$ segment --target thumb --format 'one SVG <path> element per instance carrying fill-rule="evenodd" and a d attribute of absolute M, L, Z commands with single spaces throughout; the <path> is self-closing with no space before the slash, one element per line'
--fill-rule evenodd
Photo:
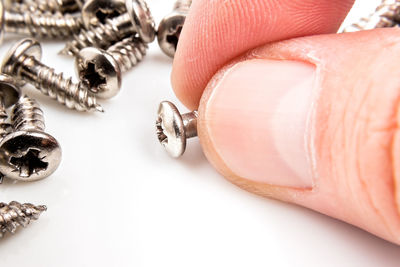
<path fill-rule="evenodd" d="M 265 46 L 255 50 L 221 70 L 209 84 L 202 98 L 199 111 L 199 136 L 208 159 L 229 180 L 251 192 L 298 204 L 353 224 L 390 241 L 400 244 L 400 189 L 396 187 L 400 180 L 400 135 L 399 131 L 400 71 L 397 64 L 400 60 L 400 29 L 381 29 L 356 33 L 336 35 L 322 35 L 290 40 Z"/>

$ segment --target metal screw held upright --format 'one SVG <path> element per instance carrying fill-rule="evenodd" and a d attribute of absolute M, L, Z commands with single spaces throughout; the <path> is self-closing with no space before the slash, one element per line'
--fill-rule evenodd
<path fill-rule="evenodd" d="M 59 144 L 56 139 L 44 131 L 45 125 L 42 111 L 36 101 L 25 95 L 18 100 L 13 109 L 11 120 L 13 131 L 1 140 L 0 145 L 0 173 L 5 177 L 25 182 L 29 182 L 43 179 L 51 175 L 58 167 L 61 161 L 61 149 Z"/>
<path fill-rule="evenodd" d="M 157 33 L 158 42 L 161 49 L 165 54 L 171 57 L 174 57 L 178 43 L 181 31 L 183 27 L 192 2 L 192 0 L 178 0 L 175 4 L 173 10 L 170 14 L 163 18 L 159 25 Z"/>
<path fill-rule="evenodd" d="M 78 12 L 80 8 L 76 0 L 28 0 L 18 1 L 8 0 L 4 0 L 4 3 L 7 10 L 15 12 L 21 13 L 25 11 L 37 12 L 46 13 L 62 13 L 62 14 Z"/>
<path fill-rule="evenodd" d="M 143 42 L 148 43 L 152 42 L 155 38 L 155 28 L 154 21 L 151 15 L 149 8 L 144 0 L 126 0 L 126 8 L 127 12 L 117 17 L 111 19 L 107 19 L 104 24 L 100 24 L 96 27 L 91 27 L 87 30 L 81 31 L 79 35 L 73 36 L 74 40 L 70 41 L 60 53 L 60 54 L 74 56 L 78 54 L 80 50 L 86 47 L 97 47 L 106 49 L 113 43 L 135 34 L 139 35 Z"/>
<path fill-rule="evenodd" d="M 43 205 L 37 206 L 29 203 L 21 204 L 15 201 L 13 201 L 8 204 L 4 203 L 0 203 L 0 238 L 3 238 L 7 232 L 14 234 L 19 226 L 25 227 L 32 221 L 38 219 L 42 212 L 47 210 L 47 207 Z"/>
<path fill-rule="evenodd" d="M 3 0 L 0 0 L 0 35 L 7 33 L 13 33 L 33 36 L 43 38 L 62 38 L 69 37 L 81 30 L 83 24 L 81 19 L 70 15 L 54 14 L 40 14 L 32 12 L 26 12 L 22 13 L 9 11 L 5 10 Z"/>
<path fill-rule="evenodd" d="M 96 97 L 90 94 L 87 88 L 81 83 L 76 83 L 72 82 L 72 78 L 67 79 L 63 77 L 63 74 L 58 74 L 52 69 L 40 62 L 42 52 L 40 43 L 36 40 L 31 38 L 27 38 L 22 40 L 10 49 L 3 62 L 1 68 L 2 72 L 14 77 L 23 82 L 27 82 L 32 84 L 44 94 L 52 98 L 71 109 L 75 109 L 79 111 L 97 111 L 104 112 L 103 108 L 97 103 Z"/>
<path fill-rule="evenodd" d="M 76 58 L 75 64 L 78 75 L 80 79 L 89 89 L 93 93 L 100 98 L 111 98 L 118 94 L 121 86 L 121 74 L 129 70 L 139 63 L 144 58 L 148 46 L 139 39 L 130 37 L 123 40 L 113 45 L 106 51 L 99 48 L 89 47 L 91 48 L 85 48 L 80 51 Z"/>
<path fill-rule="evenodd" d="M 368 30 L 378 28 L 393 27 L 397 26 L 400 21 L 400 0 L 383 0 L 381 4 L 377 7 L 374 13 L 367 17 L 361 18 L 358 22 L 351 25 L 345 28 L 342 32 L 352 32 L 364 30 Z"/>
<path fill-rule="evenodd" d="M 156 131 L 159 142 L 163 145 L 167 152 L 171 157 L 177 158 L 183 155 L 185 151 L 187 139 L 192 138 L 197 136 L 197 126 L 198 112 L 196 111 L 184 114 L 181 114 L 173 103 L 165 101 L 160 104 L 158 110 L 158 116 L 156 122 Z"/>

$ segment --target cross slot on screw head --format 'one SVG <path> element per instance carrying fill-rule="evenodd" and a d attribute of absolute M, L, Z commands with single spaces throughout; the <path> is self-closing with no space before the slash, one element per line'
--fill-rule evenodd
<path fill-rule="evenodd" d="M 14 106 L 11 121 L 14 131 L 7 135 L 0 143 L 0 173 L 5 177 L 21 181 L 29 182 L 43 179 L 51 175 L 58 167 L 61 161 L 61 149 L 59 144 L 54 137 L 44 132 L 45 125 L 42 111 L 36 101 L 26 96 L 22 96 Z"/>

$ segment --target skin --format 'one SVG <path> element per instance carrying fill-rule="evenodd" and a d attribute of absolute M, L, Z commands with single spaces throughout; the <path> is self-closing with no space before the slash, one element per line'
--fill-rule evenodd
<path fill-rule="evenodd" d="M 180 41 L 174 63 L 172 81 L 175 92 L 188 108 L 199 108 L 199 138 L 207 157 L 213 166 L 226 178 L 244 189 L 253 193 L 300 205 L 352 224 L 394 243 L 400 244 L 400 192 L 397 185 L 400 181 L 400 141 L 399 126 L 400 72 L 396 64 L 400 59 L 400 29 L 384 29 L 339 35 L 326 33 L 334 33 L 351 6 L 352 1 L 278 1 L 250 1 L 259 8 L 252 9 L 246 1 L 233 1 L 229 8 L 221 1 L 198 0 L 194 2 Z M 219 104 L 226 94 L 226 108 L 230 111 L 232 100 L 221 88 L 229 77 L 253 83 L 248 76 L 239 71 L 244 66 L 258 67 L 258 63 L 279 64 L 283 61 L 306 65 L 315 76 L 312 99 L 303 106 L 309 107 L 304 116 L 308 123 L 300 125 L 301 131 L 293 131 L 293 135 L 305 136 L 307 147 L 306 154 L 311 172 L 302 174 L 306 179 L 295 186 L 282 185 L 277 177 L 280 169 L 266 170 L 262 180 L 243 175 L 228 162 L 226 150 L 233 153 L 237 159 L 248 153 L 259 153 L 252 147 L 241 147 L 240 135 L 227 135 L 222 146 L 219 137 L 231 127 L 237 132 L 252 134 L 249 124 L 240 124 L 233 120 L 223 125 L 229 118 Z M 240 116 L 248 111 L 248 106 L 239 103 L 232 110 Z M 255 16 L 248 16 L 241 10 L 253 10 Z M 266 106 L 279 100 L 266 98 Z M 306 35 L 314 35 L 283 41 L 276 41 Z M 207 41 L 203 40 L 204 32 L 209 32 Z M 244 93 L 233 88 L 231 94 Z M 261 127 L 267 140 L 269 132 Z M 300 157 L 296 154 L 286 157 Z M 265 154 L 274 152 L 266 150 Z"/>

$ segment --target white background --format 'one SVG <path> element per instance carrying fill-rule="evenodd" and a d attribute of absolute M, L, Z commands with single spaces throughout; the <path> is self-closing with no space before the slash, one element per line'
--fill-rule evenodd
<path fill-rule="evenodd" d="M 67 110 L 31 89 L 26 89 L 40 101 L 45 112 L 48 131 L 58 139 L 63 148 L 63 161 L 58 171 L 48 179 L 30 184 L 6 182 L 0 186 L 0 202 L 14 200 L 48 205 L 48 211 L 26 229 L 22 229 L 15 235 L 0 240 L 0 267 L 29 267 L 131 266 L 310 266 L 400 266 L 400 248 L 354 227 L 300 207 L 285 204 L 253 195 L 239 189 L 222 178 L 207 162 L 196 139 L 190 142 L 185 156 L 179 160 L 170 159 L 164 152 L 155 137 L 154 122 L 158 102 L 165 99 L 176 101 L 170 86 L 171 60 L 162 54 L 154 42 L 145 61 L 124 77 L 124 85 L 119 97 L 104 103 L 106 114 L 83 114 Z M 43 62 L 74 75 L 73 60 L 56 55 L 63 45 L 59 43 L 45 43 Z M 171 1 L 159 0 L 148 0 L 157 22 L 172 8 Z M 357 2 L 352 18 L 356 18 L 373 10 L 379 0 L 363 0 Z M 0 49 L 3 54 L 14 40 L 7 40 Z"/>

